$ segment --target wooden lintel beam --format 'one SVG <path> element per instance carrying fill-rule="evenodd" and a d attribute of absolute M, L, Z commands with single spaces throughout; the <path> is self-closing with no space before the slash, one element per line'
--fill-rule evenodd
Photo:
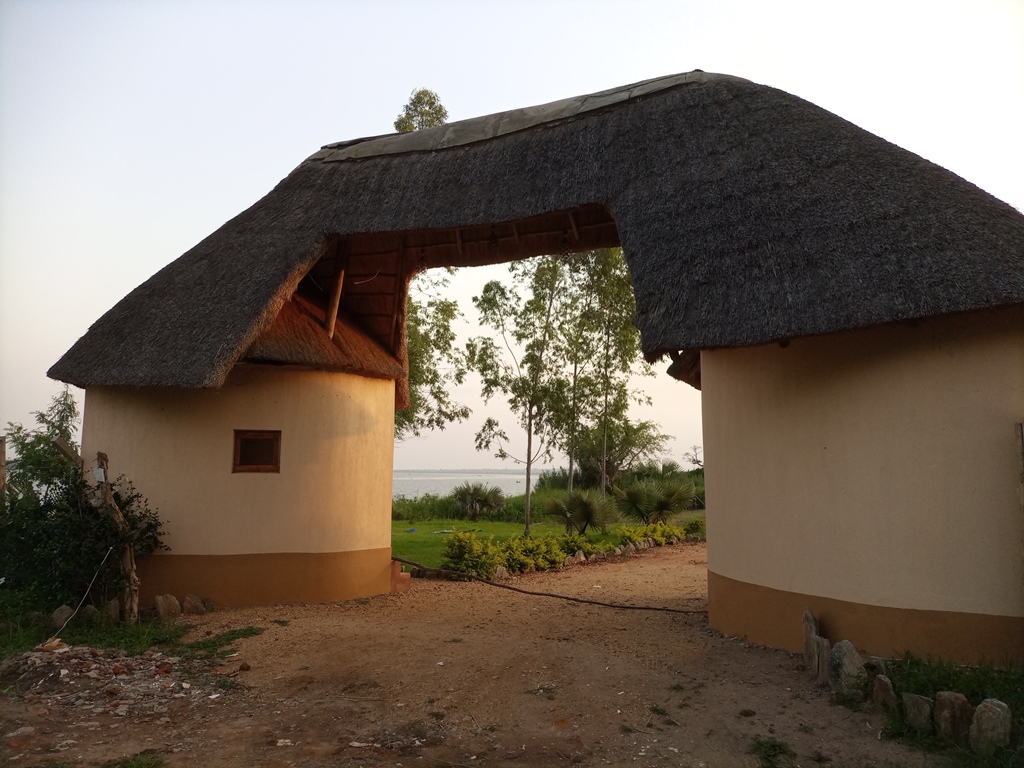
<path fill-rule="evenodd" d="M 488 242 L 491 238 L 464 239 L 459 231 L 456 242 L 445 242 L 410 246 L 410 249 L 421 255 L 430 252 L 450 249 L 458 246 L 461 241 L 461 247 L 458 251 L 459 255 L 464 255 L 464 251 Z M 541 237 L 563 235 L 565 228 L 540 230 L 529 232 L 524 232 L 515 227 L 513 235 L 497 236 L 498 243 L 512 241 L 520 243 L 526 240 Z M 615 223 L 610 220 L 589 224 L 576 223 L 576 231 L 581 239 L 587 234 L 595 231 L 606 230 L 615 227 Z M 380 249 L 382 250 L 364 251 L 356 253 L 350 253 L 350 266 L 355 259 L 371 259 L 389 255 L 394 253 L 394 249 Z M 355 281 L 355 277 L 350 268 L 348 278 Z"/>
<path fill-rule="evenodd" d="M 390 297 L 393 295 L 393 291 L 365 291 L 351 290 L 348 296 L 348 300 L 349 302 L 380 297 Z M 354 281 L 350 280 L 350 287 Z"/>
<path fill-rule="evenodd" d="M 333 339 L 335 328 L 344 282 L 347 259 L 347 242 L 341 241 L 337 247 L 337 256 L 338 264 L 336 280 L 332 294 L 326 320 L 326 329 L 328 334 L 328 338 Z"/>

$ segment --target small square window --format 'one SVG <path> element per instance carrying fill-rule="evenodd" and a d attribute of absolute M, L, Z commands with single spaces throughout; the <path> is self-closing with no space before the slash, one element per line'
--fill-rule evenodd
<path fill-rule="evenodd" d="M 234 445 L 233 472 L 257 472 L 280 473 L 280 453 L 281 431 L 234 430 Z"/>

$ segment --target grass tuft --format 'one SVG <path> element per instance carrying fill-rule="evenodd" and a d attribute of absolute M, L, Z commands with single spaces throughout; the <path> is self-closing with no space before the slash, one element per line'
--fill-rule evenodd
<path fill-rule="evenodd" d="M 953 691 L 964 694 L 973 708 L 987 698 L 999 699 L 1009 707 L 1013 717 L 1014 733 L 1024 733 L 1024 669 L 1016 668 L 998 669 L 988 663 L 971 666 L 917 658 L 907 652 L 902 658 L 886 662 L 886 674 L 890 679 L 897 694 L 911 693 L 933 698 L 941 691 Z M 1020 758 L 1012 748 L 1002 748 L 983 755 L 954 747 L 934 734 L 917 732 L 910 728 L 901 714 L 897 713 L 888 720 L 885 730 L 889 736 L 896 737 L 924 751 L 944 752 L 957 765 L 967 768 L 1016 768 L 1021 765 Z"/>
<path fill-rule="evenodd" d="M 790 745 L 783 741 L 774 737 L 758 738 L 753 739 L 749 750 L 758 760 L 761 768 L 783 768 L 795 765 L 796 752 Z"/>

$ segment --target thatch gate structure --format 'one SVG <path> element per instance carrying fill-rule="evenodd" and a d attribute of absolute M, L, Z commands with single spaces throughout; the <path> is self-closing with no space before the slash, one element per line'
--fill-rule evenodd
<path fill-rule="evenodd" d="M 410 276 L 428 267 L 480 265 L 547 253 L 623 245 L 632 274 L 644 354 L 651 360 L 671 355 L 670 374 L 702 390 L 708 505 L 710 622 L 726 632 L 783 647 L 799 647 L 801 612 L 810 606 L 827 634 L 881 655 L 906 649 L 957 659 L 1024 660 L 1024 533 L 1015 427 L 1024 417 L 1024 216 L 961 178 L 794 96 L 738 78 L 695 72 L 407 134 L 329 144 L 306 160 L 272 191 L 116 304 L 49 372 L 52 377 L 86 388 L 84 453 L 106 449 L 167 517 L 172 554 L 153 557 L 143 580 L 151 591 L 195 591 L 234 604 L 347 597 L 386 589 L 393 411 L 405 404 L 405 302 Z M 279 451 L 279 473 L 232 473 L 232 434 L 257 464 Z"/>

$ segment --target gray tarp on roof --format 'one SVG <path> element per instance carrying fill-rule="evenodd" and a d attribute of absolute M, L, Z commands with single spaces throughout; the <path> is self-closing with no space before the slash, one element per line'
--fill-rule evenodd
<path fill-rule="evenodd" d="M 101 385 L 219 387 L 233 364 L 271 322 L 300 279 L 319 258 L 325 236 L 461 227 L 508 221 L 599 203 L 612 212 L 632 271 L 643 349 L 649 359 L 673 350 L 741 346 L 915 318 L 1024 302 L 1024 216 L 961 178 L 792 95 L 737 78 L 691 73 L 534 108 L 464 121 L 429 131 L 329 145 L 306 160 L 270 193 L 140 286 L 97 321 L 48 374 L 79 386 Z"/>

